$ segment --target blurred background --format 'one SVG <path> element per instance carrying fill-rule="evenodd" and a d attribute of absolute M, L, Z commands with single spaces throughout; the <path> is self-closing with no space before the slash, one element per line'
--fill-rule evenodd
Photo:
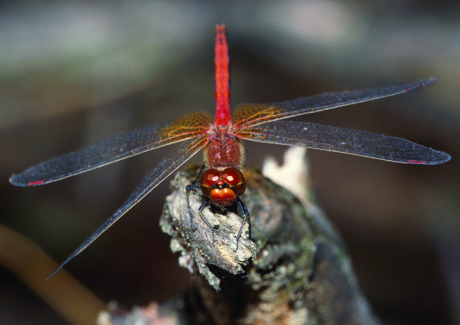
<path fill-rule="evenodd" d="M 453 160 L 441 166 L 408 166 L 325 152 L 309 151 L 310 175 L 317 200 L 346 241 L 363 292 L 384 324 L 460 324 L 460 180 L 459 145 L 460 5 L 458 1 L 373 0 L 344 2 L 339 0 L 222 2 L 208 1 L 44 1 L 35 1 L 0 2 L 0 181 L 1 201 L 0 224 L 27 237 L 58 261 L 62 261 L 121 205 L 141 179 L 169 150 L 162 149 L 48 186 L 33 188 L 15 188 L 8 183 L 8 177 L 36 163 L 84 146 L 113 134 L 169 120 L 183 113 L 199 110 L 214 111 L 213 50 L 215 24 L 224 22 L 227 26 L 232 64 L 232 104 L 274 102 L 328 91 L 374 87 L 409 82 L 433 76 L 437 77 L 437 83 L 427 89 L 402 96 L 306 116 L 304 120 L 398 136 L 451 154 Z M 187 270 L 179 268 L 176 256 L 169 250 L 169 237 L 162 233 L 158 225 L 165 197 L 169 190 L 170 177 L 70 264 L 66 268 L 104 303 L 114 300 L 125 306 L 144 305 L 153 300 L 164 301 L 188 286 L 191 278 Z M 3 245 L 3 250 L 21 261 L 21 267 L 12 268 L 0 255 L 0 324 L 67 324 L 66 320 L 40 298 L 20 277 L 25 272 L 40 283 L 52 269 L 37 273 L 29 258 L 21 257 L 14 246 Z M 246 164 L 260 166 L 269 154 L 281 159 L 285 147 L 246 143 Z"/>

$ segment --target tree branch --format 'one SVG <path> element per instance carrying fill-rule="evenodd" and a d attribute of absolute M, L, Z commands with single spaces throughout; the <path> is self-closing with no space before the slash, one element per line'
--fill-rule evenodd
<path fill-rule="evenodd" d="M 163 231 L 172 236 L 171 249 L 179 255 L 179 264 L 196 275 L 192 285 L 183 296 L 182 307 L 178 310 L 173 302 L 163 307 L 169 314 L 185 323 L 227 324 L 232 323 L 321 324 L 378 324 L 358 286 L 348 255 L 340 238 L 318 208 L 313 205 L 304 206 L 293 194 L 264 177 L 256 169 L 246 169 L 245 174 L 248 187 L 242 198 L 251 213 L 252 229 L 252 241 L 248 239 L 248 228 L 246 224 L 236 253 L 236 235 L 241 224 L 241 217 L 233 212 L 208 205 L 202 213 L 215 228 L 215 241 L 212 240 L 212 232 L 198 215 L 198 209 L 204 200 L 199 192 L 191 193 L 190 202 L 197 228 L 194 232 L 191 227 L 185 188 L 196 175 L 198 168 L 178 173 L 172 182 L 173 193 L 167 197 L 160 223 Z"/>

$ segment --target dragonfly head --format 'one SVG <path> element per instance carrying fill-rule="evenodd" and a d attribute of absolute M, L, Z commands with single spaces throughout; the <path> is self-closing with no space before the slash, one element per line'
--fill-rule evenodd
<path fill-rule="evenodd" d="M 203 195 L 211 199 L 212 202 L 220 206 L 224 206 L 233 204 L 237 198 L 243 194 L 246 188 L 246 181 L 241 171 L 233 167 L 229 167 L 221 170 L 215 169 L 207 169 L 202 175 L 200 182 L 200 187 Z"/>

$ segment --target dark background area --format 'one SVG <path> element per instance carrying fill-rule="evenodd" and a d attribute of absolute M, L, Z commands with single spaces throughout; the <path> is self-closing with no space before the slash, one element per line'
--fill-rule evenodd
<path fill-rule="evenodd" d="M 8 177 L 36 163 L 82 147 L 112 134 L 168 120 L 187 112 L 214 109 L 213 48 L 215 23 L 227 24 L 232 63 L 232 103 L 273 102 L 329 91 L 391 85 L 436 76 L 437 83 L 427 89 L 402 96 L 306 116 L 304 120 L 398 136 L 451 154 L 453 160 L 441 166 L 409 166 L 326 152 L 309 151 L 310 175 L 317 200 L 346 241 L 363 292 L 384 324 L 460 324 L 460 253 L 459 249 L 460 217 L 459 146 L 460 4 L 456 1 L 326 1 L 235 1 L 228 3 L 176 1 L 100 1 L 95 4 L 90 1 L 19 1 L 0 4 L 0 181 L 1 201 L 0 223 L 30 238 L 60 262 L 119 207 L 143 176 L 169 151 L 165 148 L 60 182 L 37 188 L 15 188 L 8 183 Z M 106 303 L 113 299 L 125 306 L 144 305 L 153 300 L 163 301 L 187 287 L 191 280 L 188 270 L 179 268 L 176 256 L 169 250 L 169 238 L 161 232 L 158 222 L 169 187 L 169 178 L 68 265 L 67 269 Z M 8 269 L 0 265 L 0 324 L 65 324 L 65 320 L 39 298 Z M 280 160 L 285 147 L 246 143 L 246 164 L 260 166 L 267 156 L 274 155 Z M 201 156 L 192 161 L 199 164 Z"/>

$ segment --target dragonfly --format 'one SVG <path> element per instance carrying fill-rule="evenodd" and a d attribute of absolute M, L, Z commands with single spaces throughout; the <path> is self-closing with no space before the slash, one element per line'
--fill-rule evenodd
<path fill-rule="evenodd" d="M 244 224 L 248 223 L 250 239 L 250 213 L 240 198 L 245 191 L 246 181 L 241 171 L 243 167 L 242 140 L 281 145 L 295 146 L 341 153 L 405 164 L 426 165 L 442 164 L 450 160 L 449 154 L 420 145 L 405 139 L 363 131 L 299 121 L 283 121 L 284 119 L 401 94 L 425 87 L 435 82 L 435 77 L 405 84 L 348 91 L 328 92 L 317 95 L 268 104 L 242 104 L 230 110 L 230 62 L 225 24 L 216 25 L 215 44 L 215 95 L 216 101 L 215 118 L 204 112 L 192 112 L 179 117 L 174 120 L 139 129 L 123 134 L 115 135 L 90 146 L 38 164 L 10 177 L 10 183 L 16 186 L 31 187 L 47 184 L 89 171 L 158 148 L 178 143 L 177 147 L 148 172 L 124 203 L 53 272 L 48 278 L 54 275 L 98 238 L 104 232 L 163 181 L 204 148 L 206 170 L 201 172 L 201 177 L 185 189 L 188 197 L 190 191 L 201 190 L 204 200 L 198 211 L 202 219 L 214 234 L 214 228 L 204 217 L 202 212 L 210 203 L 225 209 L 235 204 L 242 212 L 242 222 L 236 240 L 237 246 Z M 193 219 L 195 214 L 190 210 L 191 228 L 196 229 Z"/>

